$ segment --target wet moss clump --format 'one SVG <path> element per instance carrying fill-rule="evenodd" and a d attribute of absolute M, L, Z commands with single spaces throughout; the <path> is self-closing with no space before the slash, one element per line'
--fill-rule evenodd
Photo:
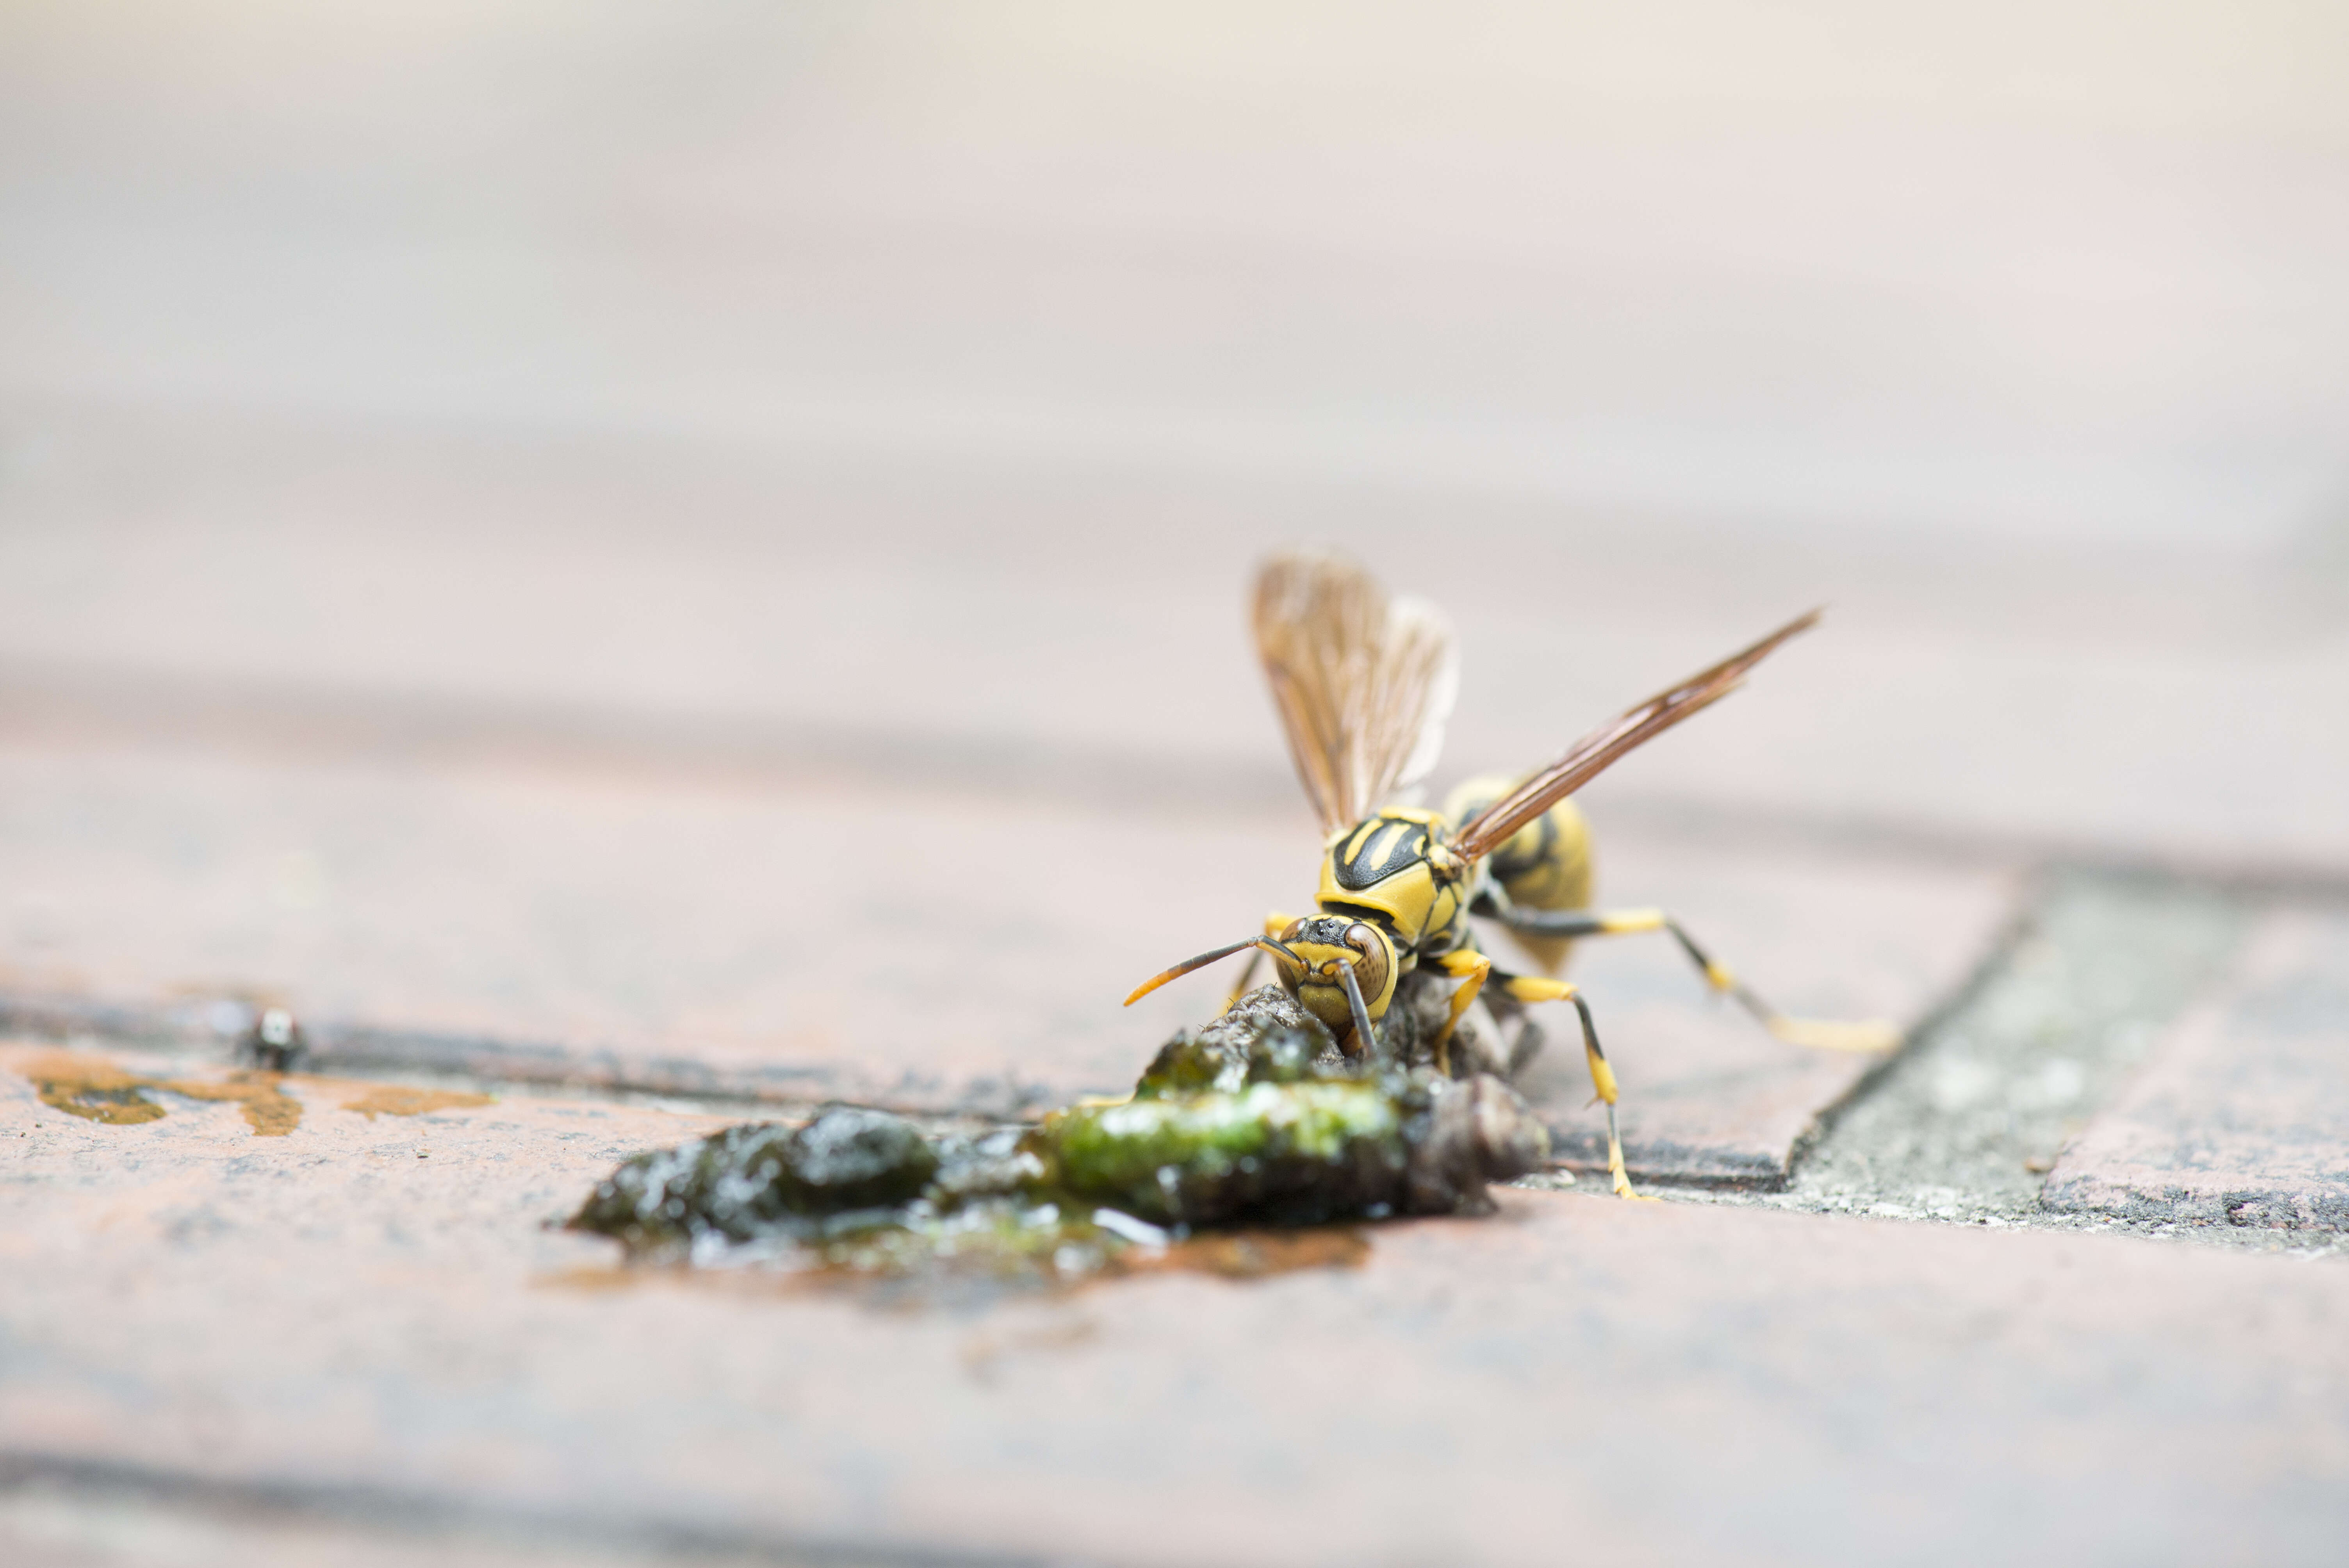
<path fill-rule="evenodd" d="M 834 1106 L 801 1128 L 757 1123 L 733 1128 L 708 1139 L 632 1159 L 601 1182 L 570 1224 L 615 1237 L 635 1247 L 652 1247 L 714 1235 L 742 1243 L 777 1233 L 816 1233 L 841 1215 L 867 1212 L 885 1213 L 917 1199 L 939 1171 L 940 1157 L 916 1125 L 886 1112 Z"/>
<path fill-rule="evenodd" d="M 1409 1160 L 1403 1099 L 1381 1082 L 1256 1083 L 1239 1091 L 1131 1100 L 1125 1104 L 1055 1111 L 1029 1140 L 1061 1188 L 1155 1223 L 1176 1226 L 1246 1218 L 1305 1222 L 1395 1210 Z"/>
<path fill-rule="evenodd" d="M 1181 1031 L 1164 1046 L 1137 1082 L 1132 1098 L 1138 1100 L 1205 1093 L 1235 1093 L 1253 1084 L 1360 1078 L 1362 1070 L 1340 1054 L 1330 1032 L 1281 988 L 1268 985 L 1248 995 L 1225 1015 L 1200 1029 Z"/>
<path fill-rule="evenodd" d="M 1124 1102 L 1067 1107 L 1032 1127 L 931 1133 L 906 1118 L 854 1106 L 828 1106 L 802 1127 L 755 1124 L 627 1161 L 597 1187 L 568 1225 L 620 1240 L 635 1256 L 684 1256 L 699 1263 L 780 1259 L 866 1273 L 898 1274 L 950 1261 L 999 1273 L 1081 1276 L 1134 1247 L 1158 1247 L 1203 1228 L 1254 1224 L 1292 1225 L 1409 1213 L 1477 1213 L 1492 1207 L 1485 1186 L 1537 1169 L 1547 1157 L 1547 1133 L 1514 1091 L 1495 1077 L 1446 1079 L 1427 1068 L 1345 1059 L 1324 1027 L 1276 985 L 1252 993 L 1215 1023 L 1168 1041 Z"/>

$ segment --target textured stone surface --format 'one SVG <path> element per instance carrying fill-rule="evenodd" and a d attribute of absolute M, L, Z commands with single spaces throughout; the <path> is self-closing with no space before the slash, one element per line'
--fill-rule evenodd
<path fill-rule="evenodd" d="M 137 1127 L 81 1121 L 43 1107 L 16 1070 L 47 1047 L 24 1047 L 0 1063 L 0 1448 L 53 1493 L 14 1488 L 0 1512 L 0 1542 L 71 1525 L 38 1497 L 146 1475 L 217 1508 L 363 1523 L 529 1533 L 539 1520 L 622 1551 L 662 1539 L 784 1557 L 849 1541 L 864 1553 L 1133 1563 L 1467 1560 L 1549 1564 L 1565 1550 L 1624 1562 L 2330 1562 L 2349 1519 L 2349 1270 L 2201 1249 L 1516 1191 L 1493 1220 L 1375 1226 L 1358 1264 L 1240 1282 L 1192 1274 L 1131 1278 L 1069 1295 L 887 1307 L 760 1279 L 616 1276 L 607 1245 L 540 1228 L 619 1151 L 709 1124 L 660 1109 L 528 1099 L 369 1120 L 297 1078 L 309 1112 L 288 1136 L 256 1139 L 231 1106 L 191 1103 Z"/>
<path fill-rule="evenodd" d="M 2349 1230 L 2349 915 L 2336 909 L 2286 908 L 2266 914 L 2248 938 L 2237 971 L 2166 1038 L 2132 1084 L 2064 1152 L 2048 1180 L 2042 1200 L 2051 1209 L 2145 1220 L 2292 1229 Z"/>
<path fill-rule="evenodd" d="M 2074 872 L 2040 877 L 2010 939 L 1946 1009 L 1807 1142 L 1790 1184 L 1764 1201 L 1806 1209 L 1991 1224 L 2056 1222 L 2040 1200 L 2060 1150 L 2112 1101 L 2191 1006 L 2226 973 L 2250 918 L 2238 900 L 2206 885 L 2155 878 Z"/>

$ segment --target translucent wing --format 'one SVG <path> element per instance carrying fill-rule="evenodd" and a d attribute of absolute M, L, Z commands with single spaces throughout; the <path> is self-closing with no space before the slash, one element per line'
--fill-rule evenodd
<path fill-rule="evenodd" d="M 1255 638 L 1299 777 L 1326 833 L 1352 825 L 1393 794 L 1420 783 L 1437 760 L 1457 684 L 1456 651 L 1451 627 L 1433 606 L 1407 598 L 1391 598 L 1376 580 L 1350 562 L 1328 553 L 1292 552 L 1273 556 L 1258 571 L 1252 606 Z"/>
<path fill-rule="evenodd" d="M 1575 743 L 1559 760 L 1531 777 L 1465 825 L 1454 839 L 1454 849 L 1472 861 L 1485 856 L 1560 799 L 1572 793 L 1621 756 L 1736 690 L 1750 669 L 1785 640 L 1815 625 L 1822 612 L 1816 610 L 1786 624 L 1754 645 L 1633 708 Z"/>

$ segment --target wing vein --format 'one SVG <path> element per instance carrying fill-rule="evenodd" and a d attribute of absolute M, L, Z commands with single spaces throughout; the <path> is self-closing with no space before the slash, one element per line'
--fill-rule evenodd
<path fill-rule="evenodd" d="M 1392 599 L 1368 573 L 1335 554 L 1299 552 L 1274 555 L 1258 571 L 1252 605 L 1257 645 L 1297 773 L 1326 834 L 1351 825 L 1388 798 L 1417 785 L 1435 764 L 1458 681 L 1454 642 L 1450 627 L 1433 607 L 1413 599 Z"/>
<path fill-rule="evenodd" d="M 1500 846 L 1521 829 L 1624 755 L 1735 691 L 1754 665 L 1786 640 L 1816 624 L 1822 612 L 1815 610 L 1793 621 L 1748 647 L 1633 707 L 1578 740 L 1558 760 L 1530 777 L 1462 828 L 1454 843 L 1456 850 L 1470 860 L 1480 859 Z"/>

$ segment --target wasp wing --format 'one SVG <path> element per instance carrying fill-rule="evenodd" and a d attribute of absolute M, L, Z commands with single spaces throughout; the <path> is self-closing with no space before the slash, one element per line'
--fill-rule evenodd
<path fill-rule="evenodd" d="M 1322 552 L 1285 552 L 1265 562 L 1256 580 L 1252 615 L 1256 642 L 1299 777 L 1326 833 L 1351 826 L 1395 792 L 1417 785 L 1435 765 L 1457 685 L 1456 648 L 1450 626 L 1433 607 L 1414 599 L 1391 598 L 1374 578 L 1342 557 Z"/>
<path fill-rule="evenodd" d="M 1453 846 L 1469 860 L 1481 859 L 1625 754 L 1736 690 L 1753 666 L 1787 639 L 1815 625 L 1822 612 L 1813 610 L 1732 656 L 1636 707 L 1576 742 L 1559 760 L 1532 776 L 1463 827 Z"/>

